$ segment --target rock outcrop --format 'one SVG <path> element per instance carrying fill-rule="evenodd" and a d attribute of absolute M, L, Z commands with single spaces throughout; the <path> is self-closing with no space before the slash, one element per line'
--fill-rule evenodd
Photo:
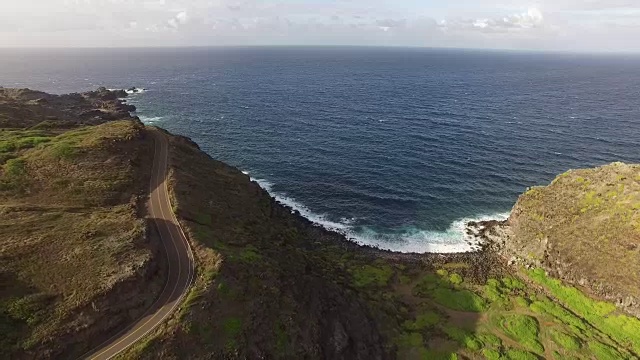
<path fill-rule="evenodd" d="M 549 186 L 531 188 L 520 196 L 508 220 L 503 222 L 486 222 L 470 223 L 469 231 L 491 248 L 499 252 L 508 263 L 532 267 L 539 267 L 570 284 L 583 288 L 597 297 L 616 303 L 623 310 L 640 318 L 640 232 L 640 166 L 614 163 L 600 168 L 569 171 L 557 177 Z"/>
<path fill-rule="evenodd" d="M 107 121 L 126 119 L 135 119 L 130 113 L 136 110 L 135 106 L 128 104 L 122 99 L 128 96 L 128 92 L 121 90 L 110 90 L 103 87 L 93 91 L 60 95 L 56 95 L 28 89 L 22 89 L 0 88 L 0 128 L 26 128 L 40 125 L 42 127 L 51 126 L 48 122 L 55 121 L 55 127 L 71 127 L 79 125 L 94 125 L 103 123 Z"/>

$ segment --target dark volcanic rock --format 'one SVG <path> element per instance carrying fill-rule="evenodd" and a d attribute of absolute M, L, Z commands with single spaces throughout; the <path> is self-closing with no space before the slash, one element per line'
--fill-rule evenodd
<path fill-rule="evenodd" d="M 115 90 L 111 91 L 118 97 L 116 98 L 124 98 L 128 96 L 127 92 L 124 90 L 118 89 L 120 90 Z"/>
<path fill-rule="evenodd" d="M 97 124 L 109 121 L 123 119 L 133 119 L 130 113 L 136 110 L 135 106 L 123 102 L 120 98 L 126 97 L 127 93 L 122 90 L 112 91 L 102 87 L 94 91 L 61 95 L 54 95 L 28 89 L 20 89 L 0 88 L 0 111 L 4 116 L 0 121 L 0 127 L 9 128 L 26 128 L 34 126 L 46 121 L 57 123 L 72 124 L 80 125 L 84 123 L 91 124 Z"/>

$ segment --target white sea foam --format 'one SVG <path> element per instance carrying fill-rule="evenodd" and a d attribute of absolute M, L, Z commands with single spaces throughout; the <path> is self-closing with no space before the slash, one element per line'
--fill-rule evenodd
<path fill-rule="evenodd" d="M 478 245 L 472 237 L 466 234 L 466 224 L 471 221 L 504 220 L 508 218 L 509 213 L 499 213 L 482 215 L 459 219 L 453 222 L 446 231 L 432 231 L 416 229 L 410 230 L 397 234 L 382 234 L 368 228 L 356 232 L 353 227 L 354 219 L 341 219 L 339 223 L 329 220 L 326 215 L 313 213 L 310 209 L 290 197 L 280 193 L 273 191 L 273 184 L 266 180 L 250 178 L 255 181 L 280 203 L 297 211 L 303 216 L 314 223 L 327 229 L 341 233 L 351 240 L 360 244 L 378 247 L 381 249 L 407 253 L 457 253 L 474 251 L 478 249 Z"/>
<path fill-rule="evenodd" d="M 128 94 L 139 94 L 144 93 L 148 91 L 148 89 L 143 88 L 139 88 L 135 87 L 135 88 L 126 89 L 122 89 L 110 88 L 106 90 L 113 91 L 118 91 L 123 90 Z"/>
<path fill-rule="evenodd" d="M 368 228 L 354 236 L 357 242 L 365 245 L 376 246 L 382 249 L 406 253 L 456 253 L 469 252 L 477 250 L 479 246 L 473 238 L 466 233 L 466 224 L 472 221 L 503 220 L 508 219 L 509 213 L 496 213 L 459 219 L 452 222 L 446 231 L 436 231 L 415 229 L 406 231 L 398 235 L 380 234 Z"/>
<path fill-rule="evenodd" d="M 145 92 L 148 91 L 147 89 L 143 88 L 138 88 L 136 87 L 131 89 L 127 89 L 124 91 L 128 94 L 140 94 Z"/>
<path fill-rule="evenodd" d="M 164 118 L 160 116 L 155 117 L 143 116 L 139 116 L 141 122 L 142 122 L 145 124 L 151 124 L 156 123 L 162 120 Z"/>
<path fill-rule="evenodd" d="M 328 220 L 325 215 L 316 214 L 302 204 L 287 196 L 273 191 L 272 188 L 272 184 L 266 180 L 262 179 L 257 179 L 251 178 L 251 180 L 255 181 L 279 202 L 299 212 L 303 216 L 314 223 L 322 226 L 327 229 L 340 232 L 344 234 L 349 230 L 349 225 Z"/>

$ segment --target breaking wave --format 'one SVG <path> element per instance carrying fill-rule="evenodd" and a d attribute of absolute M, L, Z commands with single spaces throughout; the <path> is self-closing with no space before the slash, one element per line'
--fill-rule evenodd
<path fill-rule="evenodd" d="M 446 231 L 436 231 L 413 228 L 404 229 L 394 233 L 385 233 L 377 232 L 369 227 L 361 227 L 357 230 L 354 224 L 355 219 L 342 219 L 338 222 L 329 220 L 326 215 L 313 213 L 309 208 L 284 194 L 273 191 L 273 184 L 266 180 L 251 178 L 270 194 L 280 203 L 298 212 L 310 221 L 327 229 L 341 233 L 351 240 L 359 244 L 377 247 L 381 249 L 405 253 L 458 253 L 469 252 L 477 250 L 477 244 L 473 243 L 473 239 L 465 233 L 466 224 L 471 221 L 504 220 L 508 218 L 509 212 L 503 213 L 487 214 L 458 219 L 452 222 Z"/>
<path fill-rule="evenodd" d="M 145 88 L 141 88 L 134 87 L 127 89 L 122 89 L 110 88 L 107 90 L 112 91 L 118 91 L 122 90 L 126 92 L 126 93 L 130 95 L 135 94 L 140 94 L 144 93 L 148 91 L 149 90 Z"/>
<path fill-rule="evenodd" d="M 327 219 L 326 215 L 316 214 L 312 212 L 309 208 L 289 197 L 283 194 L 275 192 L 272 189 L 273 184 L 263 179 L 258 179 L 250 178 L 257 183 L 280 203 L 289 207 L 293 210 L 297 211 L 303 216 L 314 223 L 320 225 L 329 230 L 337 231 L 346 235 L 349 228 L 348 221 L 345 223 L 331 221 Z"/>
<path fill-rule="evenodd" d="M 163 118 L 164 117 L 158 116 L 154 117 L 144 116 L 139 116 L 141 122 L 142 122 L 145 124 L 152 124 L 160 122 Z"/>
<path fill-rule="evenodd" d="M 125 92 L 128 94 L 140 94 L 145 92 L 148 91 L 148 90 L 144 88 L 140 88 L 134 87 L 135 88 L 125 89 Z"/>

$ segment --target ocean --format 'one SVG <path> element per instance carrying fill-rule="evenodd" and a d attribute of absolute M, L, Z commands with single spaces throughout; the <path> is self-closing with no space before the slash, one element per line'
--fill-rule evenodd
<path fill-rule="evenodd" d="M 401 252 L 457 252 L 471 249 L 463 237 L 464 222 L 475 219 L 506 218 L 517 197 L 530 186 L 547 184 L 558 174 L 570 169 L 596 166 L 615 161 L 640 162 L 640 56 L 628 55 L 598 55 L 399 48 L 303 47 L 243 47 L 233 48 L 20 50 L 0 49 L 0 86 L 33 88 L 55 93 L 79 92 L 102 87 L 147 89 L 128 98 L 143 121 L 192 138 L 205 152 L 246 172 L 276 198 L 318 224 L 344 233 L 355 241 Z"/>

